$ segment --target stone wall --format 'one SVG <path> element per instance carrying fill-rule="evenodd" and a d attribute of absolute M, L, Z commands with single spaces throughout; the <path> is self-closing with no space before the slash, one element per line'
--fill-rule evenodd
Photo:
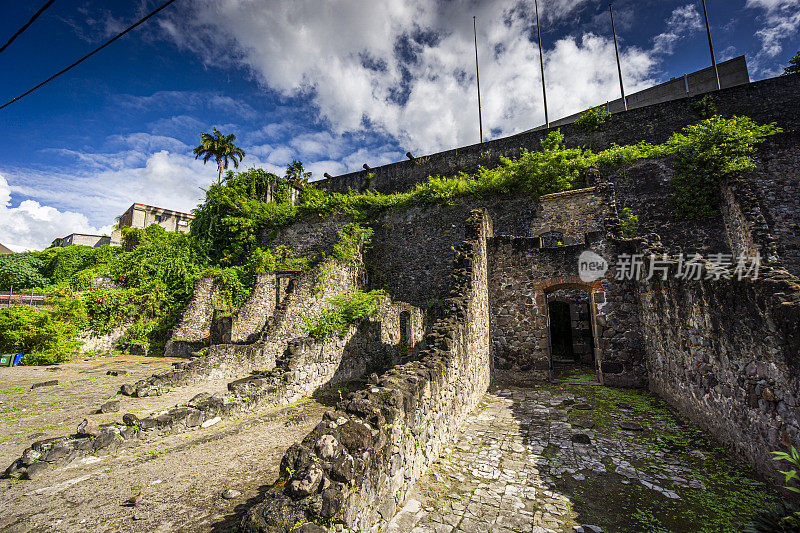
<path fill-rule="evenodd" d="M 540 150 L 539 142 L 550 130 L 536 130 L 425 156 L 416 153 L 416 158 L 370 169 L 375 175 L 370 187 L 384 193 L 406 190 L 434 175 L 453 176 L 460 172 L 475 173 L 479 166 L 490 167 L 500 165 L 500 156 L 517 157 L 521 148 Z M 619 113 L 610 117 L 603 131 L 587 133 L 571 123 L 560 128 L 566 137 L 566 144 L 570 147 L 588 146 L 596 150 L 604 149 L 615 143 L 620 145 L 636 143 L 643 140 L 655 143 L 662 143 L 674 132 L 700 119 L 692 107 L 702 96 L 694 96 Z M 785 129 L 800 129 L 800 75 L 777 77 L 717 91 L 712 96 L 721 115 L 746 115 L 761 123 L 776 121 Z M 320 186 L 332 192 L 346 192 L 349 188 L 360 189 L 368 171 L 358 171 L 316 182 Z"/>
<path fill-rule="evenodd" d="M 579 256 L 587 248 L 610 260 L 617 254 L 617 249 L 604 238 L 596 236 L 586 244 L 551 248 L 540 248 L 537 238 L 496 237 L 490 242 L 489 296 L 491 316 L 492 346 L 496 378 L 536 381 L 550 379 L 550 355 L 547 302 L 547 294 L 560 289 L 573 288 L 584 290 L 590 294 L 594 356 L 598 364 L 599 378 L 605 385 L 624 386 L 643 386 L 646 382 L 646 371 L 644 365 L 644 349 L 639 326 L 638 307 L 632 282 L 615 280 L 610 269 L 602 279 L 588 283 L 582 281 L 578 275 Z"/>
<path fill-rule="evenodd" d="M 564 245 L 581 244 L 585 242 L 587 234 L 603 231 L 603 226 L 609 206 L 604 194 L 595 187 L 592 187 L 545 195 L 539 198 L 539 209 L 531 224 L 530 235 L 542 238 L 542 247 L 557 246 L 559 242 Z M 554 237 L 547 240 L 547 234 L 558 234 L 558 238 Z"/>
<path fill-rule="evenodd" d="M 796 276 L 800 276 L 800 132 L 796 131 L 769 137 L 759 148 L 757 160 L 757 168 L 752 176 L 755 186 L 752 199 L 758 203 L 768 225 L 768 232 L 775 241 L 776 251 L 787 270 Z"/>
<path fill-rule="evenodd" d="M 466 240 L 456 248 L 451 280 L 451 297 L 446 300 L 443 315 L 431 328 L 427 336 L 427 347 L 421 351 L 419 360 L 395 367 L 375 380 L 368 389 L 354 394 L 339 405 L 339 410 L 326 413 L 322 422 L 302 442 L 291 447 L 283 458 L 280 477 L 267 492 L 263 502 L 250 509 L 242 524 L 243 531 L 287 532 L 303 523 L 318 520 L 337 522 L 352 530 L 376 531 L 389 520 L 419 478 L 451 438 L 464 418 L 477 404 L 488 387 L 490 372 L 487 284 L 487 237 L 492 235 L 491 222 L 485 211 L 472 214 L 466 225 Z"/>
<path fill-rule="evenodd" d="M 627 207 L 638 217 L 637 234 L 644 235 L 654 233 L 659 235 L 662 245 L 670 253 L 699 254 L 704 255 L 711 253 L 730 253 L 727 242 L 724 223 L 720 217 L 715 217 L 700 219 L 686 219 L 677 216 L 672 198 L 673 191 L 674 159 L 670 158 L 641 160 L 626 168 L 602 177 L 603 181 L 613 184 L 616 208 L 620 211 Z"/>
<path fill-rule="evenodd" d="M 278 297 L 277 293 L 276 276 L 274 272 L 264 272 L 258 274 L 253 287 L 245 302 L 233 315 L 230 335 L 232 343 L 254 342 L 259 337 L 267 322 L 276 311 Z"/>
<path fill-rule="evenodd" d="M 333 296 L 338 296 L 363 287 L 363 265 L 359 263 L 353 264 L 345 264 L 331 258 L 313 268 L 299 274 L 295 281 L 293 290 L 280 302 L 271 316 L 265 320 L 263 330 L 250 335 L 258 338 L 253 342 L 242 344 L 227 343 L 210 346 L 204 358 L 205 364 L 211 371 L 212 375 L 231 376 L 256 370 L 267 371 L 273 368 L 277 359 L 281 357 L 290 341 L 297 338 L 305 337 L 303 316 L 312 317 L 333 306 L 327 300 Z M 319 284 L 321 275 L 325 283 Z"/>
<path fill-rule="evenodd" d="M 115 327 L 109 332 L 104 334 L 95 334 L 92 330 L 88 329 L 81 330 L 77 340 L 81 343 L 79 350 L 82 353 L 98 350 L 102 352 L 110 352 L 115 349 L 120 338 L 122 338 L 127 331 L 133 324 L 133 322 L 127 321 L 122 324 Z"/>
<path fill-rule="evenodd" d="M 164 355 L 172 357 L 188 357 L 190 353 L 199 349 L 208 344 L 214 313 L 214 303 L 219 297 L 219 284 L 214 278 L 206 277 L 199 279 L 195 282 L 192 299 L 183 313 L 181 320 L 171 333 L 171 338 L 165 346 Z"/>
<path fill-rule="evenodd" d="M 690 281 L 674 278 L 674 270 L 665 281 L 656 276 L 652 280 L 639 282 L 638 294 L 646 347 L 650 388 L 722 442 L 736 450 L 765 475 L 774 475 L 776 466 L 769 452 L 800 443 L 800 380 L 800 284 L 785 271 L 763 268 L 758 281 L 729 279 Z"/>

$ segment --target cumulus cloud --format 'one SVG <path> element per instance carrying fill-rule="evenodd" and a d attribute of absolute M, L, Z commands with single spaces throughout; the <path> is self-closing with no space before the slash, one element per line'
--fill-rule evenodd
<path fill-rule="evenodd" d="M 42 249 L 49 245 L 55 237 L 74 232 L 94 234 L 108 234 L 114 228 L 110 226 L 98 227 L 93 226 L 85 215 L 72 211 L 61 211 L 33 200 L 24 200 L 13 208 L 11 189 L 5 177 L 0 174 L 0 242 L 17 252 Z"/>
<path fill-rule="evenodd" d="M 800 29 L 800 0 L 747 0 L 745 8 L 759 9 L 762 13 L 761 18 L 762 26 L 756 33 L 762 44 L 761 54 L 772 59 L 783 51 L 784 42 L 789 38 L 795 37 Z"/>
<path fill-rule="evenodd" d="M 310 98 L 333 135 L 367 130 L 391 137 L 407 150 L 426 152 L 478 141 L 472 22 L 472 13 L 478 17 L 485 129 L 495 137 L 531 128 L 543 122 L 543 107 L 539 94 L 538 50 L 531 38 L 535 28 L 531 3 L 514 0 L 495 0 L 479 4 L 466 0 L 445 3 L 416 0 L 354 0 L 346 3 L 315 0 L 247 2 L 240 0 L 199 0 L 162 26 L 177 43 L 194 51 L 208 62 L 243 65 L 266 87 L 285 96 L 304 96 Z M 616 85 L 613 46 L 609 39 L 589 33 L 574 37 L 565 37 L 548 46 L 545 55 L 551 117 L 565 115 L 616 97 Z M 653 61 L 650 52 L 631 47 L 623 49 L 626 81 L 632 91 L 648 84 Z M 541 13 L 544 21 L 565 17 L 588 2 L 581 0 L 554 0 L 541 3 Z M 336 144 L 314 147 L 318 155 L 336 159 Z"/>

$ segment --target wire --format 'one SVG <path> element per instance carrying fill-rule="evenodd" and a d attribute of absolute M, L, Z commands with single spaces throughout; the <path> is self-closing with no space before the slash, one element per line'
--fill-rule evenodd
<path fill-rule="evenodd" d="M 56 78 L 70 70 L 112 43 L 137 27 L 177 0 L 169 0 L 120 33 L 110 39 L 92 51 L 65 68 L 45 80 L 17 97 L 0 106 L 1 110 L 31 93 L 35 91 Z"/>
<path fill-rule="evenodd" d="M 0 49 L 0 54 L 20 35 L 51 5 L 53 4 L 55 0 L 49 0 L 30 18 L 28 22 L 24 25 L 15 33 L 11 37 Z"/>

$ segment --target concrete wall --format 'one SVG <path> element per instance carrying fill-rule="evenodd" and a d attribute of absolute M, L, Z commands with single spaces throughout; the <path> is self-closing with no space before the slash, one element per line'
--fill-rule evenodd
<path fill-rule="evenodd" d="M 713 66 L 705 68 L 640 91 L 626 95 L 629 110 L 692 96 L 703 95 L 717 90 L 716 77 Z M 724 89 L 750 83 L 745 56 L 739 56 L 717 64 L 721 88 Z M 602 105 L 611 113 L 618 113 L 626 111 L 622 98 L 606 102 L 600 102 L 596 105 Z M 551 128 L 573 123 L 584 111 L 555 120 L 550 123 Z"/>
<path fill-rule="evenodd" d="M 479 166 L 492 167 L 500 164 L 500 156 L 517 157 L 521 148 L 540 150 L 539 141 L 547 134 L 547 130 L 525 132 L 507 137 L 424 156 L 418 153 L 415 161 L 408 160 L 376 167 L 371 170 L 375 175 L 370 187 L 384 193 L 406 190 L 434 175 L 453 176 L 460 172 L 475 173 Z M 572 147 L 589 146 L 597 150 L 604 149 L 615 143 L 620 145 L 634 143 L 644 140 L 655 143 L 663 142 L 674 132 L 700 119 L 692 107 L 701 97 L 695 96 L 631 110 L 611 116 L 603 132 L 585 133 L 573 124 L 560 127 L 566 138 L 566 145 Z M 800 129 L 800 75 L 778 77 L 720 90 L 714 97 L 719 112 L 724 115 L 746 115 L 761 123 L 776 121 L 785 129 Z M 367 171 L 359 171 L 314 182 L 329 191 L 345 192 L 351 187 L 358 190 L 367 174 Z"/>

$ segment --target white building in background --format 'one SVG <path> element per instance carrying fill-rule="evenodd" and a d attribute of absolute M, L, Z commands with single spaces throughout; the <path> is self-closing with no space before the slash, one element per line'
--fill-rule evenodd
<path fill-rule="evenodd" d="M 121 245 L 122 240 L 121 227 L 127 227 L 143 229 L 148 227 L 153 224 L 159 225 L 167 231 L 174 232 L 188 233 L 190 231 L 191 223 L 194 218 L 192 214 L 167 209 L 140 203 L 133 203 L 119 218 L 118 228 L 113 231 L 111 237 L 111 245 Z"/>

